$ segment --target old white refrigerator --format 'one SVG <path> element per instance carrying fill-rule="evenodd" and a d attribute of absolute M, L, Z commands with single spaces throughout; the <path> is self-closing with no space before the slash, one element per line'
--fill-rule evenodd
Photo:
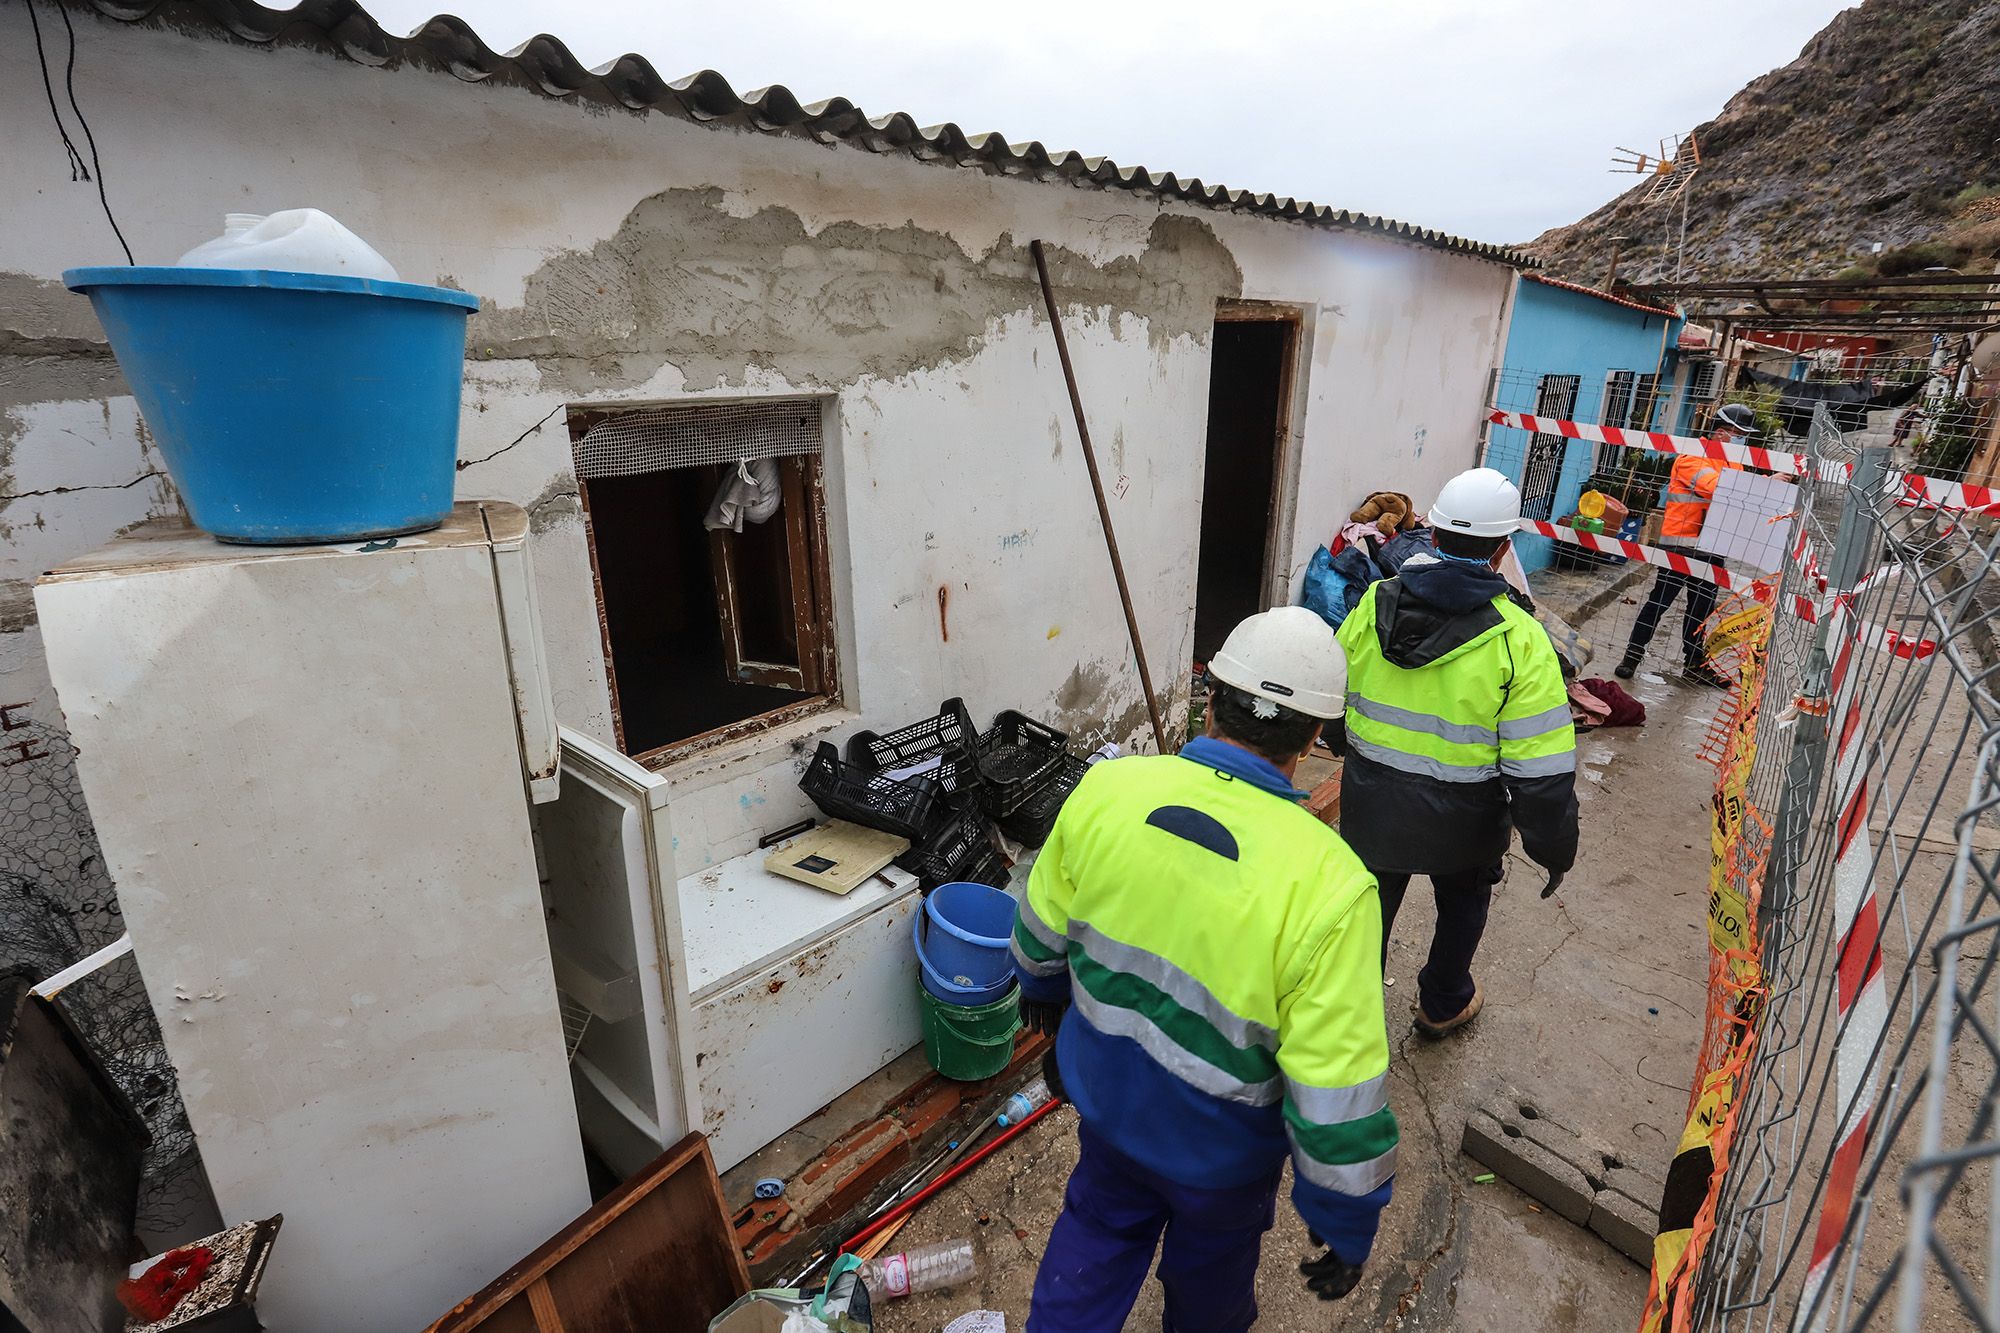
<path fill-rule="evenodd" d="M 464 501 L 440 530 L 390 541 L 290 549 L 226 546 L 182 526 L 150 525 L 45 575 L 35 591 L 52 674 L 77 748 L 82 784 L 220 1208 L 230 1222 L 282 1212 L 287 1218 L 258 1303 L 267 1326 L 289 1330 L 418 1328 L 489 1281 L 588 1206 L 582 1135 L 624 1171 L 688 1129 L 692 1093 L 674 1040 L 676 983 L 660 946 L 680 925 L 658 919 L 657 847 L 669 837 L 659 786 L 629 762 L 555 728 L 518 507 Z M 562 1008 L 579 1011 L 579 995 L 595 1013 L 572 1067 Z"/>

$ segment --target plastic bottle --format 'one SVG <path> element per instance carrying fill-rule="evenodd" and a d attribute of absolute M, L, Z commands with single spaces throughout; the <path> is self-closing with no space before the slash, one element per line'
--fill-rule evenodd
<path fill-rule="evenodd" d="M 294 209 L 263 216 L 245 213 L 225 214 L 223 234 L 185 253 L 178 262 L 181 267 L 260 270 L 336 275 L 399 282 L 398 272 L 378 252 L 331 216 L 317 209 Z"/>
<path fill-rule="evenodd" d="M 1035 1110 L 1053 1098 L 1044 1078 L 1038 1077 L 1007 1100 L 997 1118 L 997 1124 L 1002 1128 L 1019 1123 Z"/>
<path fill-rule="evenodd" d="M 971 1279 L 977 1273 L 977 1259 L 972 1241 L 968 1237 L 914 1248 L 903 1253 L 879 1256 L 864 1262 L 859 1272 L 872 1298 L 898 1298 L 917 1293 L 947 1288 Z"/>

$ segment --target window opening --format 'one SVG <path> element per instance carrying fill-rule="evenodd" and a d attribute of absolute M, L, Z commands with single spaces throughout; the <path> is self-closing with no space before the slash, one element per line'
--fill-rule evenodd
<path fill-rule="evenodd" d="M 819 400 L 800 399 L 605 410 L 573 409 L 570 424 L 604 640 L 618 743 L 625 753 L 658 764 L 710 743 L 829 704 L 837 690 L 826 546 Z"/>
<path fill-rule="evenodd" d="M 1536 433 L 1530 441 L 1523 470 L 1522 511 L 1526 518 L 1550 521 L 1564 459 L 1566 439 L 1558 434 Z M 1572 419 L 1581 382 L 1579 375 L 1545 375 L 1539 380 L 1535 413 L 1539 416 L 1563 420 Z"/>

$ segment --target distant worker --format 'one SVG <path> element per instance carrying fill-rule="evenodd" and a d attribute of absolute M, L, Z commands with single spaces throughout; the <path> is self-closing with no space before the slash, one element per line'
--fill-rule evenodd
<path fill-rule="evenodd" d="M 1687 593 L 1682 615 L 1682 677 L 1691 683 L 1714 688 L 1728 688 L 1730 680 L 1710 666 L 1701 629 L 1716 608 L 1717 592 L 1715 584 L 1697 576 L 1659 568 L 1646 601 L 1638 613 L 1625 654 L 1613 673 L 1621 679 L 1632 679 L 1659 624 L 1681 591 Z M 1723 566 L 1723 558 L 1698 550 L 1697 543 L 1722 471 L 1742 469 L 1739 463 L 1693 455 L 1680 455 L 1675 458 L 1667 488 L 1660 544 L 1696 559 Z M 1714 419 L 1714 438 L 1726 443 L 1744 440 L 1757 433 L 1752 409 L 1743 403 L 1721 407 Z"/>
<path fill-rule="evenodd" d="M 1546 629 L 1509 597 L 1510 587 L 1497 569 L 1520 522 L 1520 491 L 1498 471 L 1479 467 L 1448 481 L 1429 512 L 1435 550 L 1411 555 L 1395 577 L 1369 587 L 1338 632 L 1348 668 L 1341 797 L 1342 833 L 1381 886 L 1384 950 L 1412 876 L 1427 875 L 1435 893 L 1437 920 L 1426 963 L 1418 975 L 1414 1026 L 1421 1036 L 1440 1039 L 1474 1020 L 1484 1003 L 1471 968 L 1514 829 L 1518 829 L 1525 853 L 1549 872 L 1547 897 L 1574 863 L 1578 842 L 1574 733 L 1559 661 Z"/>
<path fill-rule="evenodd" d="M 1056 1071 L 1080 1117 L 1078 1160 L 1036 1278 L 1027 1333 L 1113 1333 L 1123 1327 L 1164 1233 L 1160 1264 L 1167 1328 L 1238 1333 L 1256 1320 L 1254 1280 L 1287 1154 L 1294 1165 L 1293 1201 L 1323 1254 L 1299 1265 L 1309 1290 L 1330 1301 L 1356 1286 L 1393 1185 L 1399 1130 L 1386 1100 L 1388 1049 L 1379 966 L 1380 918 L 1372 880 L 1341 838 L 1300 805 L 1292 777 L 1326 721 L 1342 713 L 1346 673 L 1332 629 L 1304 607 L 1283 607 L 1246 618 L 1211 659 L 1207 731 L 1175 756 L 1132 757 L 1094 766 L 1064 806 L 1019 905 L 1013 946 L 1026 1020 L 1044 1032 L 1059 1027 Z"/>

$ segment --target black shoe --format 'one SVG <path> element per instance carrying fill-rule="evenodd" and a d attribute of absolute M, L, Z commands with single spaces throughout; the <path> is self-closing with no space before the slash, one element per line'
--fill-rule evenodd
<path fill-rule="evenodd" d="M 1628 653 L 1614 669 L 1614 675 L 1618 678 L 1624 680 L 1633 679 L 1642 657 Z"/>
<path fill-rule="evenodd" d="M 1728 689 L 1734 684 L 1732 680 L 1716 671 L 1704 661 L 1685 665 L 1682 672 L 1682 679 L 1689 683 L 1709 688 Z"/>

